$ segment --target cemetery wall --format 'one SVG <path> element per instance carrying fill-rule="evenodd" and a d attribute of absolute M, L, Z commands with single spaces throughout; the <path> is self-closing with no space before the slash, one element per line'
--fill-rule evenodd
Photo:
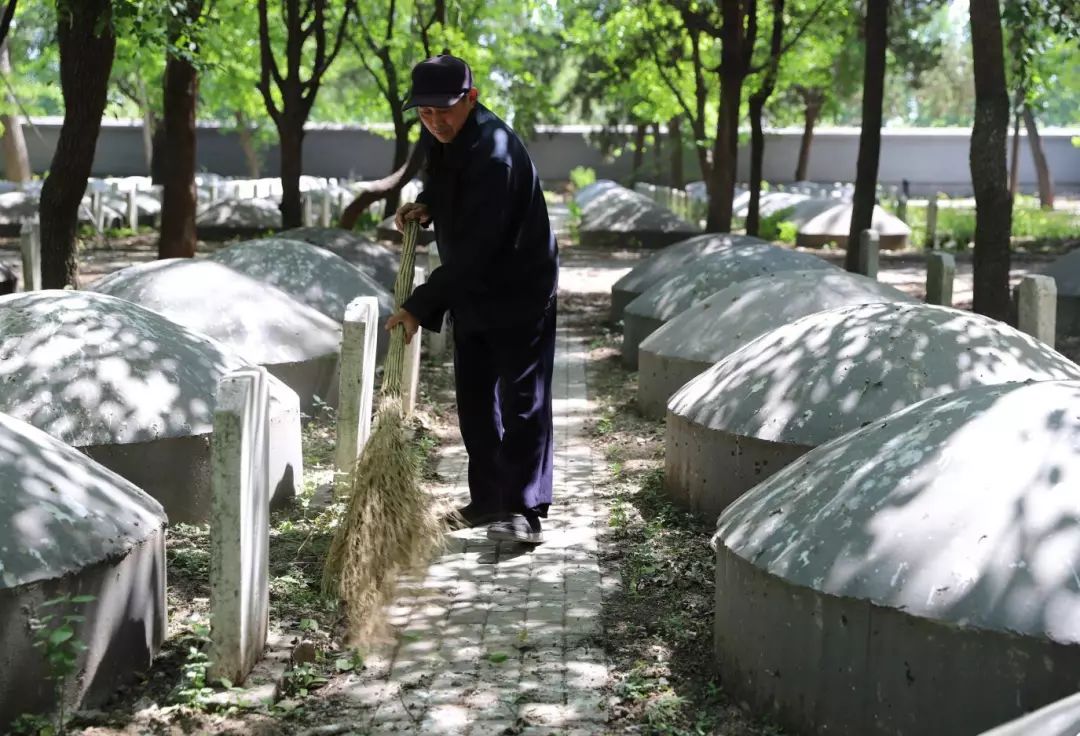
<path fill-rule="evenodd" d="M 970 137 L 969 129 L 884 129 L 879 173 L 882 184 L 892 185 L 908 179 L 916 196 L 937 190 L 954 196 L 971 194 L 968 158 Z M 630 128 L 612 135 L 592 126 L 543 126 L 528 144 L 542 178 L 550 182 L 565 181 L 575 166 L 592 167 L 599 177 L 626 181 L 631 173 Z M 310 125 L 305 135 L 304 172 L 314 176 L 372 179 L 387 175 L 392 161 L 392 143 L 387 126 Z M 102 128 L 93 171 L 94 176 L 146 174 L 140 122 L 105 120 Z M 815 132 L 807 178 L 814 181 L 854 181 L 859 131 L 855 128 L 822 128 Z M 228 176 L 247 176 L 245 161 L 236 134 L 213 125 L 201 125 L 198 132 L 198 169 Z M 1042 138 L 1058 192 L 1080 192 L 1080 149 L 1071 142 L 1080 135 L 1080 128 L 1042 130 Z M 801 138 L 801 129 L 783 129 L 768 132 L 763 172 L 768 182 L 792 182 Z M 26 135 L 33 170 L 39 174 L 47 169 L 59 132 L 61 118 L 33 118 L 37 131 Z M 658 164 L 651 150 L 645 154 L 645 179 L 664 184 L 670 158 L 665 145 Z M 1024 192 L 1034 192 L 1035 174 L 1026 137 L 1021 142 L 1020 186 Z M 276 175 L 280 158 L 275 145 L 263 150 L 263 175 Z M 700 178 L 695 153 L 688 149 L 684 153 L 686 178 Z M 749 157 L 746 145 L 739 152 L 739 181 L 748 179 Z M 606 142 L 622 149 L 618 157 L 602 152 Z"/>

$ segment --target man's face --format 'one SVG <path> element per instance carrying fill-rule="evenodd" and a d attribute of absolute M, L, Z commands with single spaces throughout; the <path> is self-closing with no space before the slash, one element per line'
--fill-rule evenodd
<path fill-rule="evenodd" d="M 420 119 L 425 128 L 441 143 L 450 143 L 457 135 L 463 126 L 476 102 L 476 90 L 473 89 L 455 104 L 449 107 L 419 107 L 418 110 Z"/>

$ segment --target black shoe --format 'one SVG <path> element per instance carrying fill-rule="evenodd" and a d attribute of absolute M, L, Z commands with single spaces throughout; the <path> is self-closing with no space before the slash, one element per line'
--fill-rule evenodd
<path fill-rule="evenodd" d="M 487 538 L 496 541 L 513 541 L 531 544 L 541 544 L 544 539 L 539 516 L 533 513 L 528 513 L 524 515 L 514 515 L 510 520 L 492 523 L 487 527 Z"/>
<path fill-rule="evenodd" d="M 453 530 L 472 528 L 483 526 L 506 519 L 508 515 L 506 512 L 477 510 L 471 503 L 448 514 L 446 518 L 447 525 Z"/>

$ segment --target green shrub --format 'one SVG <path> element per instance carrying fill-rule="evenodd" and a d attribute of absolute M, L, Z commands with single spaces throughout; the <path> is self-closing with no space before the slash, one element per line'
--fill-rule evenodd
<path fill-rule="evenodd" d="M 595 170 L 589 167 L 577 166 L 569 172 L 570 180 L 576 190 L 580 190 L 589 185 L 595 183 L 597 179 Z"/>

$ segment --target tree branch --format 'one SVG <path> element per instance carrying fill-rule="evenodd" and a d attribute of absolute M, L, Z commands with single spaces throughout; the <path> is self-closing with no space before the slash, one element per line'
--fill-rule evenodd
<path fill-rule="evenodd" d="M 8 4 L 5 8 L 2 18 L 0 18 L 0 44 L 2 44 L 6 39 L 10 29 L 16 7 L 17 0 L 8 0 Z"/>
<path fill-rule="evenodd" d="M 693 119 L 693 113 L 691 109 L 684 99 L 674 80 L 669 76 L 665 70 L 665 66 L 660 56 L 658 46 L 654 35 L 649 34 L 647 39 L 653 59 L 660 77 L 675 97 L 679 105 L 684 111 L 689 118 Z"/>
<path fill-rule="evenodd" d="M 258 4 L 260 55 L 260 79 L 256 86 L 260 91 L 269 114 L 276 124 L 280 126 L 281 112 L 274 102 L 271 87 L 271 79 L 280 91 L 282 84 L 282 78 L 276 63 L 270 43 L 267 4 L 267 0 L 257 0 Z"/>

